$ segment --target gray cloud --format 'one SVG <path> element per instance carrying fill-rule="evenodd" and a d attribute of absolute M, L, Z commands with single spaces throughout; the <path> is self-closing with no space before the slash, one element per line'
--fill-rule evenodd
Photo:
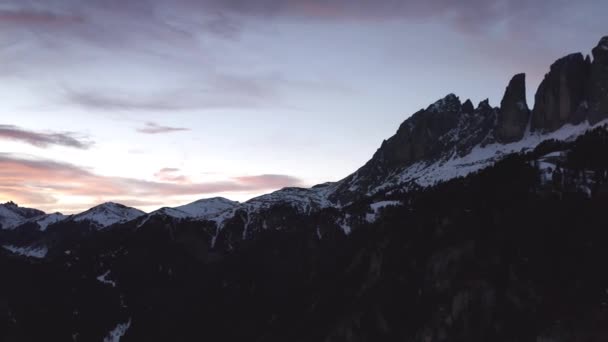
<path fill-rule="evenodd" d="M 326 94 L 330 92 L 340 96 L 353 94 L 354 90 L 347 86 L 325 80 L 317 81 L 290 79 L 279 73 L 233 74 L 212 72 L 200 75 L 200 79 L 190 80 L 178 87 L 156 91 L 152 93 L 139 93 L 106 89 L 83 90 L 85 89 L 73 90 L 65 87 L 60 95 L 64 103 L 76 105 L 89 110 L 146 112 L 155 111 L 173 111 L 227 108 L 260 108 L 275 107 L 286 108 L 290 107 L 284 100 L 282 96 L 283 92 L 288 89 L 303 93 L 313 93 Z"/>
<path fill-rule="evenodd" d="M 105 89 L 76 90 L 65 88 L 61 94 L 64 102 L 82 107 L 86 109 L 109 111 L 172 111 L 198 109 L 237 108 L 255 108 L 273 105 L 281 105 L 280 90 L 287 87 L 311 90 L 328 89 L 331 85 L 307 82 L 290 81 L 277 74 L 264 74 L 240 75 L 211 73 L 206 75 L 201 75 L 200 79 L 189 81 L 179 87 L 155 91 L 154 93 L 130 92 Z"/>
<path fill-rule="evenodd" d="M 52 146 L 62 146 L 83 149 L 88 149 L 92 144 L 92 142 L 86 140 L 71 132 L 40 132 L 28 130 L 12 125 L 0 125 L 0 139 L 18 141 L 24 142 L 38 147 L 45 148 Z"/>
<path fill-rule="evenodd" d="M 180 101 L 180 97 L 173 93 L 157 94 L 146 96 L 138 96 L 134 95 L 124 96 L 106 93 L 100 90 L 98 91 L 68 91 L 65 96 L 66 101 L 88 109 L 94 109 L 108 111 L 122 110 L 127 111 L 155 111 L 178 110 L 193 108 L 194 105 L 185 103 Z"/>

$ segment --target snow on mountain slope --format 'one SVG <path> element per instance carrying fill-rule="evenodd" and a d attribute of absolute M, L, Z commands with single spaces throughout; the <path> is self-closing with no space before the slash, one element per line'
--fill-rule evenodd
<path fill-rule="evenodd" d="M 390 176 L 384 184 L 370 191 L 370 195 L 394 186 L 411 182 L 423 187 L 429 186 L 455 178 L 462 177 L 492 165 L 499 160 L 512 153 L 531 151 L 543 141 L 552 139 L 564 141 L 571 141 L 593 128 L 608 124 L 608 120 L 604 120 L 592 126 L 586 121 L 578 125 L 567 124 L 555 131 L 547 134 L 532 133 L 527 132 L 522 140 L 513 143 L 505 144 L 495 143 L 483 146 L 477 145 L 467 154 L 463 156 L 458 156 L 454 152 L 450 157 L 431 162 L 421 161 L 403 169 Z"/>
<path fill-rule="evenodd" d="M 243 203 L 233 201 L 219 197 L 199 200 L 189 204 L 172 208 L 162 208 L 149 214 L 138 226 L 142 226 L 146 223 L 148 218 L 154 215 L 164 215 L 179 219 L 188 218 L 207 220 L 216 222 L 219 231 L 224 222 L 234 217 L 237 212 L 245 213 L 248 221 L 251 217 L 263 211 L 279 205 L 285 205 L 294 208 L 298 213 L 305 214 L 333 205 L 328 201 L 327 196 L 328 188 L 331 183 L 326 183 L 309 189 L 292 187 L 283 189 L 251 199 Z"/>
<path fill-rule="evenodd" d="M 333 204 L 327 199 L 326 192 L 324 187 L 303 188 L 289 187 L 251 199 L 241 205 L 249 211 L 257 211 L 270 208 L 276 205 L 287 205 L 295 209 L 300 213 L 307 213 L 313 210 L 332 206 Z"/>
<path fill-rule="evenodd" d="M 14 227 L 19 224 L 25 220 L 26 219 L 17 213 L 7 208 L 2 205 L 0 205 L 0 225 L 1 223 L 3 229 L 9 229 Z"/>
<path fill-rule="evenodd" d="M 125 323 L 123 323 L 117 324 L 115 328 L 111 331 L 108 334 L 104 339 L 103 342 L 120 342 L 121 338 L 125 335 L 131 324 L 131 319 L 130 319 Z"/>
<path fill-rule="evenodd" d="M 128 222 L 146 214 L 146 213 L 140 210 L 122 205 L 117 203 L 107 202 L 92 208 L 82 213 L 76 215 L 71 218 L 71 220 L 77 222 L 88 221 L 102 228 L 104 228 L 112 225 L 118 223 Z"/>
<path fill-rule="evenodd" d="M 151 217 L 160 215 L 178 219 L 193 219 L 200 220 L 223 221 L 222 217 L 231 217 L 234 215 L 234 211 L 240 204 L 239 202 L 233 201 L 220 197 L 203 199 L 184 205 L 176 207 L 164 207 L 150 213 L 139 222 L 138 227 L 145 225 Z"/>
<path fill-rule="evenodd" d="M 398 206 L 402 204 L 400 201 L 378 201 L 380 202 L 375 202 L 369 205 L 372 212 L 366 214 L 365 219 L 368 223 L 373 223 L 377 220 L 382 209 L 387 207 L 394 206 Z"/>
<path fill-rule="evenodd" d="M 21 207 L 16 204 L 12 202 L 8 202 L 0 205 L 0 229 L 12 229 L 23 223 L 28 219 L 34 217 L 40 216 L 46 214 L 39 210 Z"/>
<path fill-rule="evenodd" d="M 57 212 L 52 214 L 47 214 L 29 219 L 24 222 L 25 223 L 31 222 L 36 223 L 41 231 L 45 231 L 49 225 L 56 223 L 70 217 Z"/>
<path fill-rule="evenodd" d="M 202 199 L 186 205 L 180 206 L 173 208 L 184 212 L 193 217 L 204 217 L 216 215 L 216 214 L 233 208 L 239 204 L 239 202 L 229 200 L 225 198 L 219 197 L 214 198 Z"/>
<path fill-rule="evenodd" d="M 30 257 L 40 259 L 45 258 L 48 252 L 47 247 L 41 246 L 34 246 L 22 247 L 10 245 L 3 245 L 2 248 L 9 251 L 14 254 L 22 256 Z"/>

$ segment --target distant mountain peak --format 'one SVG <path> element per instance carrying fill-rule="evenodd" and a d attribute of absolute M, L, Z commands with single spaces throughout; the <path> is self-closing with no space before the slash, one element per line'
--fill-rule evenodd
<path fill-rule="evenodd" d="M 105 202 L 89 209 L 82 213 L 75 215 L 70 219 L 77 222 L 87 221 L 92 223 L 99 227 L 104 228 L 114 224 L 130 221 L 138 217 L 146 214 L 145 212 L 119 203 L 111 202 Z"/>
<path fill-rule="evenodd" d="M 0 229 L 10 229 L 14 228 L 29 219 L 40 216 L 45 215 L 44 212 L 36 209 L 21 207 L 12 201 L 10 201 L 0 205 Z"/>
<path fill-rule="evenodd" d="M 167 216 L 180 219 L 211 219 L 225 212 L 233 209 L 241 203 L 222 197 L 213 197 L 211 198 L 206 198 L 197 200 L 187 204 L 175 207 L 164 207 L 148 214 L 146 219 L 152 216 L 161 215 Z"/>

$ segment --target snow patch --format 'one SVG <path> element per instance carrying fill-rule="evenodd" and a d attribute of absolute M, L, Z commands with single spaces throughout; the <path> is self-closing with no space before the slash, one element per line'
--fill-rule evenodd
<path fill-rule="evenodd" d="M 131 320 L 129 317 L 129 320 L 125 323 L 121 323 L 117 325 L 114 329 L 110 331 L 103 341 L 106 342 L 120 342 L 120 340 L 125 334 L 129 328 L 131 324 Z"/>
<path fill-rule="evenodd" d="M 371 213 L 367 213 L 365 218 L 367 222 L 372 223 L 373 223 L 377 220 L 379 212 L 381 209 L 389 206 L 396 206 L 401 205 L 401 201 L 381 201 L 370 204 L 370 208 L 371 208 L 373 212 Z"/>
<path fill-rule="evenodd" d="M 345 217 L 340 219 L 336 222 L 341 229 L 342 229 L 345 234 L 345 235 L 349 235 L 352 231 L 352 227 L 350 226 L 349 221 L 351 216 L 350 214 L 346 214 Z"/>
<path fill-rule="evenodd" d="M 116 283 L 113 281 L 107 278 L 107 277 L 110 273 L 110 269 L 103 274 L 97 277 L 96 279 L 102 283 L 110 285 L 113 287 L 116 287 Z"/>
<path fill-rule="evenodd" d="M 7 250 L 13 253 L 13 254 L 40 259 L 45 258 L 48 252 L 47 247 L 43 246 L 35 246 L 21 247 L 10 245 L 3 245 L 2 247 Z"/>

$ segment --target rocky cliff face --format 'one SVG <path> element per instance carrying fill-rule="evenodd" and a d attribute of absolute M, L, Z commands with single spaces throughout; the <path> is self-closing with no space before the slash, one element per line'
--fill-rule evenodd
<path fill-rule="evenodd" d="M 576 124 L 586 120 L 594 124 L 608 117 L 608 37 L 604 37 L 592 51 L 593 57 L 593 63 L 589 57 L 585 58 L 579 53 L 567 56 L 555 62 L 539 87 L 535 97 L 536 102 L 532 115 L 532 129 L 537 131 L 546 132 L 554 131 L 567 123 Z"/>
<path fill-rule="evenodd" d="M 419 161 L 436 161 L 448 158 L 454 155 L 465 155 L 470 152 L 473 147 L 482 143 L 488 138 L 496 120 L 497 109 L 490 106 L 488 101 L 482 101 L 475 109 L 469 99 L 462 103 L 456 95 L 450 94 L 427 108 L 419 111 L 413 115 L 402 124 L 395 135 L 384 141 L 371 160 L 356 172 L 339 183 L 329 199 L 341 203 L 347 203 L 383 184 L 391 174 L 408 167 Z"/>
<path fill-rule="evenodd" d="M 589 122 L 594 123 L 600 121 L 608 116 L 608 36 L 603 38 L 602 38 L 597 47 L 592 50 L 594 60 L 591 66 L 591 71 L 587 86 L 588 116 Z"/>
<path fill-rule="evenodd" d="M 556 61 L 551 67 L 550 71 L 541 83 L 535 96 L 535 104 L 532 115 L 532 129 L 536 131 L 547 132 L 554 131 L 567 123 L 581 123 L 585 118 L 585 107 L 584 102 L 586 98 L 585 89 L 589 79 L 591 63 L 579 53 L 569 55 Z"/>

